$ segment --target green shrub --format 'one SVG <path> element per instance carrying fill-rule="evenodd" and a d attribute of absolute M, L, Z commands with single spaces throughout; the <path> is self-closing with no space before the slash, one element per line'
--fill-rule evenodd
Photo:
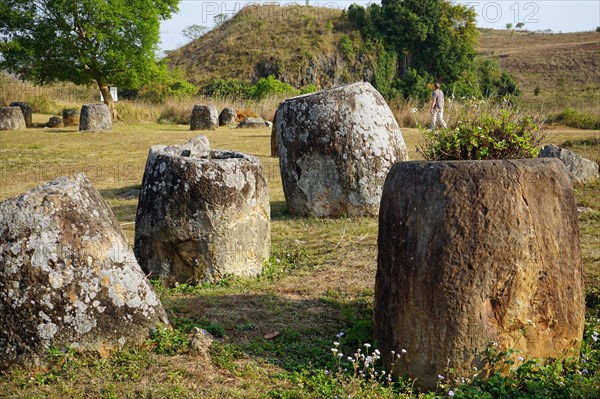
<path fill-rule="evenodd" d="M 319 89 L 316 85 L 312 84 L 310 84 L 300 89 L 300 94 L 306 94 L 315 92 L 319 90 Z"/>
<path fill-rule="evenodd" d="M 257 82 L 252 89 L 251 93 L 251 97 L 257 100 L 265 98 L 269 96 L 281 95 L 295 95 L 299 94 L 299 90 L 288 84 L 275 79 L 274 75 L 270 75 L 266 78 L 260 78 Z"/>
<path fill-rule="evenodd" d="M 352 40 L 347 34 L 343 34 L 340 39 L 338 45 L 343 54 L 345 58 L 349 60 L 354 58 L 355 56 L 355 51 L 354 44 Z"/>
<path fill-rule="evenodd" d="M 252 91 L 252 85 L 244 81 L 236 79 L 213 79 L 202 91 L 204 95 L 220 98 L 229 98 L 233 97 L 246 98 L 250 98 Z"/>
<path fill-rule="evenodd" d="M 583 113 L 571 108 L 565 109 L 565 110 L 551 118 L 550 117 L 550 122 L 559 122 L 571 127 L 582 129 L 600 129 L 600 116 Z"/>
<path fill-rule="evenodd" d="M 417 150 L 428 160 L 470 160 L 531 158 L 536 156 L 538 151 L 536 146 L 540 144 L 542 138 L 539 127 L 532 117 L 524 116 L 513 110 L 501 110 L 497 116 L 493 115 L 488 112 L 480 113 L 467 113 L 461 117 L 455 127 L 432 131 L 420 129 L 425 138 L 424 144 L 418 146 Z"/>

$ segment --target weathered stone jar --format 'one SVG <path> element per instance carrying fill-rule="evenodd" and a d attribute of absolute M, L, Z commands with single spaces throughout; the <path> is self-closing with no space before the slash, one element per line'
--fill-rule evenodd
<path fill-rule="evenodd" d="M 89 131 L 91 132 L 112 130 L 112 120 L 109 107 L 106 104 L 100 103 L 98 104 L 84 104 L 81 109 L 79 123 L 79 131 Z"/>
<path fill-rule="evenodd" d="M 519 351 L 515 356 L 536 357 L 577 356 L 584 328 L 584 292 L 578 221 L 573 191 L 564 165 L 557 159 L 531 159 L 527 160 L 422 162 L 405 162 L 394 165 L 385 181 L 379 219 L 378 258 L 375 293 L 375 331 L 384 360 L 389 364 L 391 351 L 407 351 L 396 366 L 395 374 L 407 374 L 421 385 L 435 387 L 438 374 L 445 374 L 448 367 L 455 370 L 455 377 L 471 377 L 475 366 L 480 370 L 487 368 L 486 349 L 494 343 L 499 351 L 511 349 Z"/>
<path fill-rule="evenodd" d="M 215 106 L 208 105 L 197 104 L 193 107 L 190 119 L 190 130 L 212 130 L 216 129 L 219 125 L 219 115 Z"/>
<path fill-rule="evenodd" d="M 0 202 L 0 309 L 0 369 L 18 365 L 29 367 L 44 365 L 50 347 L 62 348 L 69 347 L 79 351 L 91 351 L 103 354 L 127 344 L 141 344 L 147 339 L 152 328 L 168 325 L 166 314 L 128 245 L 125 236 L 111 210 L 85 176 L 81 174 L 74 178 L 63 177 L 34 189 L 15 198 Z"/>
<path fill-rule="evenodd" d="M 276 134 L 279 147 L 281 176 L 288 210 L 293 215 L 326 217 L 377 215 L 383 184 L 389 169 L 394 162 L 408 160 L 405 143 L 392 113 L 382 96 L 368 83 L 361 82 L 286 100 L 279 105 L 273 130 Z"/>
<path fill-rule="evenodd" d="M 228 275 L 254 276 L 261 272 L 263 261 L 268 258 L 270 250 L 270 207 L 266 181 L 260 164 L 257 158 L 237 152 L 220 150 L 210 151 L 205 137 L 201 136 L 183 146 L 153 146 L 150 151 L 145 169 L 136 218 L 135 243 L 135 253 L 143 269 L 152 278 L 159 278 L 167 287 L 177 283 L 195 283 L 207 281 L 216 281 Z"/>
<path fill-rule="evenodd" d="M 16 106 L 20 108 L 22 112 L 25 122 L 26 128 L 31 128 L 33 125 L 32 121 L 33 111 L 31 105 L 25 102 L 11 102 L 10 105 L 11 107 Z"/>
<path fill-rule="evenodd" d="M 11 106 L 9 107 L 0 107 L 0 130 L 18 130 L 26 128 L 26 122 L 22 111 L 20 107 L 16 106 Z"/>

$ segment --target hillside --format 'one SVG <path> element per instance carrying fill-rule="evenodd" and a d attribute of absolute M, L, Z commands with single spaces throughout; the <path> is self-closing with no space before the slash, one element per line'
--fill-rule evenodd
<path fill-rule="evenodd" d="M 277 5 L 247 6 L 231 19 L 198 39 L 168 54 L 171 65 L 183 69 L 188 79 L 201 86 L 207 83 L 214 78 L 233 78 L 253 81 L 271 74 L 295 86 L 302 86 L 312 83 L 325 87 L 340 83 L 335 71 L 341 70 L 346 65 L 337 65 L 341 61 L 337 43 L 341 37 L 343 30 L 339 25 L 341 11 L 333 9 L 297 6 L 282 7 Z"/>
<path fill-rule="evenodd" d="M 368 80 L 372 77 L 372 61 L 367 58 L 357 59 L 350 48 L 340 49 L 344 38 L 347 43 L 361 41 L 357 32 L 353 32 L 343 21 L 341 10 L 314 7 L 266 5 L 246 7 L 230 20 L 202 37 L 170 53 L 171 65 L 183 69 L 189 79 L 202 87 L 214 78 L 233 78 L 254 81 L 261 77 L 273 74 L 280 79 L 298 87 L 313 83 L 324 88 L 350 81 L 363 79 Z M 501 65 L 513 75 L 527 97 L 537 86 L 544 93 L 559 94 L 585 92 L 587 97 L 596 99 L 600 86 L 600 33 L 590 32 L 561 34 L 483 29 L 480 35 L 479 49 L 481 56 L 497 58 Z"/>
<path fill-rule="evenodd" d="M 600 34 L 596 32 L 562 33 L 558 34 L 546 33 L 490 30 L 486 29 L 481 31 L 479 52 L 481 56 L 498 58 L 501 66 L 512 74 L 525 91 L 532 91 L 536 86 L 542 89 L 558 89 L 567 87 L 571 89 L 586 90 L 592 89 L 597 90 L 600 86 Z"/>

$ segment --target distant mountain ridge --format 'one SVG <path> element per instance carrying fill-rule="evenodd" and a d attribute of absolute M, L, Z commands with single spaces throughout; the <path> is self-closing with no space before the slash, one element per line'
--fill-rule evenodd
<path fill-rule="evenodd" d="M 324 88 L 359 80 L 372 80 L 375 65 L 376 49 L 371 52 L 354 52 L 357 43 L 361 43 L 360 34 L 348 25 L 341 10 L 306 6 L 253 5 L 244 8 L 232 18 L 203 36 L 169 53 L 170 65 L 181 68 L 189 79 L 200 87 L 207 85 L 212 79 L 237 79 L 254 82 L 260 78 L 271 75 L 296 87 L 301 87 L 311 84 Z M 600 91 L 600 34 L 595 32 L 570 33 L 562 34 L 482 29 L 480 33 L 479 50 L 481 56 L 497 58 L 504 69 L 511 73 L 525 92 L 532 92 L 536 87 L 543 90 L 560 90 L 566 87 L 570 90 Z"/>

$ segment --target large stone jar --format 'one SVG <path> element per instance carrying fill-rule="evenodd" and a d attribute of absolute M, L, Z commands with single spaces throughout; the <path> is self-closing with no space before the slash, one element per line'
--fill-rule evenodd
<path fill-rule="evenodd" d="M 276 134 L 279 147 L 281 175 L 288 211 L 295 215 L 329 217 L 377 215 L 385 176 L 393 163 L 409 159 L 402 135 L 391 111 L 382 97 L 369 83 L 360 82 L 289 99 L 281 103 L 277 110 L 273 130 Z"/>
<path fill-rule="evenodd" d="M 385 183 L 379 217 L 378 260 L 375 293 L 375 332 L 386 363 L 391 363 L 390 352 L 407 350 L 396 366 L 395 373 L 417 379 L 417 383 L 431 388 L 435 387 L 438 374 L 446 375 L 447 368 L 453 369 L 456 377 L 471 377 L 475 366 L 478 370 L 489 368 L 485 351 L 492 346 L 498 351 L 514 349 L 516 356 L 541 358 L 578 355 L 584 324 L 584 293 L 578 222 L 573 191 L 564 165 L 556 159 L 493 161 L 404 162 L 393 166 Z"/>
<path fill-rule="evenodd" d="M 182 146 L 153 146 L 150 151 L 145 169 L 136 218 L 135 243 L 135 252 L 141 267 L 153 278 L 160 279 L 168 287 L 176 283 L 192 283 L 216 281 L 228 275 L 254 276 L 261 272 L 263 261 L 269 257 L 270 247 L 270 207 L 266 180 L 260 163 L 257 158 L 237 152 L 220 150 L 210 151 L 205 137 L 201 136 Z"/>
<path fill-rule="evenodd" d="M 0 370 L 16 365 L 31 367 L 43 366 L 50 348 L 97 352 L 103 355 L 124 345 L 144 343 L 154 328 L 168 326 L 166 313 L 137 262 L 112 211 L 84 175 L 80 174 L 74 178 L 63 177 L 38 187 L 17 197 L 0 202 L 0 309 Z"/>

